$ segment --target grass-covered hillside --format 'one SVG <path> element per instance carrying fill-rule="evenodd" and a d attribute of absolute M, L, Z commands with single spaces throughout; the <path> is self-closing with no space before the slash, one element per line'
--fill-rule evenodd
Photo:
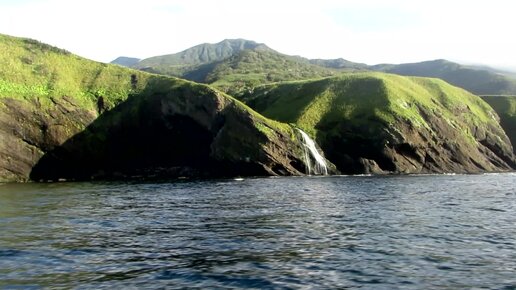
<path fill-rule="evenodd" d="M 123 68 L 119 66 L 99 63 L 84 59 L 61 49 L 29 39 L 0 35 L 0 181 L 27 180 L 32 169 L 41 157 L 67 141 L 72 136 L 81 132 L 98 117 L 100 113 L 105 112 L 123 102 L 131 95 L 137 95 L 148 88 L 147 84 L 151 77 L 148 73 Z"/>
<path fill-rule="evenodd" d="M 369 167 L 376 170 L 404 172 L 459 171 L 473 172 L 484 170 L 492 170 L 504 162 L 507 169 L 514 165 L 510 143 L 498 123 L 498 117 L 491 107 L 479 98 L 462 89 L 454 87 L 439 79 L 409 77 L 380 73 L 354 73 L 315 80 L 281 83 L 263 86 L 243 98 L 249 105 L 265 116 L 284 122 L 294 123 L 315 137 L 326 153 L 328 158 L 344 172 L 360 172 Z M 462 165 L 464 170 L 458 170 Z"/>
<path fill-rule="evenodd" d="M 74 55 L 64 50 L 29 39 L 0 35 L 0 181 L 42 180 L 105 178 L 126 178 L 132 176 L 161 176 L 165 177 L 186 176 L 201 177 L 243 175 L 283 175 L 300 174 L 304 172 L 303 154 L 294 129 L 285 124 L 266 119 L 239 101 L 209 86 L 175 78 L 156 75 L 115 65 L 94 62 Z"/>
<path fill-rule="evenodd" d="M 336 71 L 311 64 L 305 60 L 281 54 L 274 51 L 264 50 L 246 50 L 223 61 L 215 65 L 206 75 L 202 81 L 210 84 L 224 91 L 239 95 L 246 90 L 250 90 L 259 85 L 268 83 L 291 80 L 301 80 L 333 75 L 337 73 Z"/>
<path fill-rule="evenodd" d="M 516 96 L 482 96 L 481 98 L 494 108 L 500 117 L 500 123 L 502 127 L 505 131 L 510 139 L 515 153 L 516 155 Z"/>
<path fill-rule="evenodd" d="M 151 75 L 142 71 L 130 70 L 117 66 L 90 61 L 72 54 L 66 51 L 31 39 L 17 38 L 0 34 L 0 62 L 2 66 L 0 70 L 0 98 L 6 97 L 29 101 L 37 101 L 42 107 L 53 105 L 52 99 L 59 99 L 65 96 L 71 98 L 83 108 L 96 112 L 99 97 L 103 97 L 105 107 L 111 107 L 126 99 L 128 95 L 136 93 L 144 89 Z"/>
<path fill-rule="evenodd" d="M 454 85 L 465 89 L 477 95 L 484 95 L 489 94 L 493 95 L 516 94 L 516 78 L 509 74 L 486 68 L 461 65 L 456 63 L 444 60 L 435 60 L 416 63 L 411 63 L 395 65 L 379 65 L 370 67 L 370 69 L 408 76 L 412 76 L 433 77 L 442 79 Z"/>

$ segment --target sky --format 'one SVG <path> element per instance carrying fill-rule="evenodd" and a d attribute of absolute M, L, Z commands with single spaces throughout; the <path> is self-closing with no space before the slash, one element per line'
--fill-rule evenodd
<path fill-rule="evenodd" d="M 126 56 L 142 58 L 178 52 L 201 43 L 214 43 L 230 38 L 242 38 L 263 43 L 282 53 L 313 58 L 340 58 L 370 64 L 415 62 L 442 58 L 468 64 L 481 64 L 516 70 L 516 44 L 514 15 L 516 11 L 516 0 L 344 0 L 262 0 L 258 1 L 242 0 L 150 0 L 0 0 L 0 33 L 31 38 L 63 48 L 81 56 L 101 62 L 108 62 L 119 56 Z"/>

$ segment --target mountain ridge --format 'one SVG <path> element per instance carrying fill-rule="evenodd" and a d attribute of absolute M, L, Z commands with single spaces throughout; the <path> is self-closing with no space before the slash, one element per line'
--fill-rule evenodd
<path fill-rule="evenodd" d="M 148 58 L 141 61 L 131 67 L 149 72 L 179 77 L 198 82 L 210 84 L 233 95 L 237 95 L 260 84 L 288 80 L 314 78 L 325 76 L 334 75 L 338 70 L 313 64 L 310 60 L 297 56 L 291 56 L 280 53 L 263 44 L 242 39 L 227 39 L 218 43 L 212 44 L 201 44 L 174 54 Z"/>
<path fill-rule="evenodd" d="M 141 61 L 141 59 L 132 57 L 121 56 L 110 62 L 111 64 L 115 64 L 127 67 L 131 67 L 135 65 L 139 62 Z"/>
<path fill-rule="evenodd" d="M 217 43 L 203 43 L 176 53 L 169 54 L 151 57 L 140 60 L 135 66 L 135 68 L 143 68 L 155 65 L 163 66 L 168 65 L 199 65 L 222 60 L 231 56 L 243 50 L 250 49 L 255 49 L 272 50 L 264 44 L 249 40 L 241 39 L 225 39 Z"/>
<path fill-rule="evenodd" d="M 309 59 L 299 56 L 293 56 L 282 54 L 261 43 L 243 39 L 227 39 L 215 44 L 201 44 L 174 54 L 147 58 L 132 66 L 146 71 L 190 79 L 196 81 L 210 83 L 199 77 L 199 73 L 206 76 L 219 64 L 247 50 L 259 51 L 261 49 L 272 54 L 280 55 L 289 60 L 291 64 L 298 62 L 304 65 L 311 64 L 328 70 L 326 75 L 332 75 L 331 71 L 351 70 L 358 71 L 378 71 L 410 76 L 435 77 L 440 78 L 454 85 L 458 86 L 478 95 L 495 95 L 516 94 L 516 74 L 486 66 L 465 65 L 442 59 L 431 60 L 413 63 L 393 64 L 383 64 L 369 65 L 361 63 L 356 63 L 342 58 L 332 59 Z M 307 66 L 305 70 L 314 70 L 314 68 Z M 312 77 L 321 76 L 317 72 Z M 267 83 L 267 79 L 262 79 L 262 83 Z M 281 81 L 287 81 L 292 79 L 285 78 Z M 218 48 L 220 50 L 218 54 L 216 52 Z"/>
<path fill-rule="evenodd" d="M 443 59 L 434 60 L 412 63 L 408 63 L 395 65 L 391 64 L 382 64 L 371 66 L 372 70 L 385 72 L 408 76 L 434 77 L 442 79 L 454 85 L 465 89 L 477 95 L 486 95 L 493 94 L 497 95 L 504 94 L 516 94 L 516 79 L 493 68 L 486 69 L 486 68 L 479 69 L 479 67 L 463 65 Z"/>

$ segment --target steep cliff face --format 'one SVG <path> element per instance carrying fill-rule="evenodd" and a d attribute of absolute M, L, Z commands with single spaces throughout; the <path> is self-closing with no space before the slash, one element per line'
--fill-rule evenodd
<path fill-rule="evenodd" d="M 507 136 L 499 125 L 499 118 L 489 105 L 476 96 L 436 79 L 404 77 L 377 73 L 362 73 L 311 81 L 286 83 L 263 87 L 244 97 L 248 104 L 266 116 L 284 122 L 292 122 L 314 135 L 329 159 L 344 173 L 422 173 L 506 171 L 516 169 L 516 164 L 512 147 Z"/>
<path fill-rule="evenodd" d="M 151 177 L 169 178 L 182 176 L 189 177 L 216 177 L 260 175 L 301 175 L 305 173 L 302 145 L 295 130 L 288 125 L 265 119 L 238 101 L 206 86 L 178 80 L 158 78 L 149 82 L 151 89 L 145 90 L 138 96 L 133 96 L 110 110 L 99 115 L 96 111 L 83 109 L 70 97 L 55 98 L 53 105 L 41 107 L 36 100 L 28 101 L 3 98 L 0 110 L 0 174 L 2 181 L 47 180 L 72 179 Z"/>
<path fill-rule="evenodd" d="M 183 81 L 160 78 L 148 83 L 154 88 L 146 93 L 145 97 L 134 97 L 102 115 L 79 134 L 68 140 L 64 144 L 49 151 L 40 159 L 31 172 L 30 179 L 71 179 L 147 177 L 222 177 L 233 176 L 296 175 L 304 174 L 303 151 L 291 126 L 268 120 L 253 112 L 241 103 L 209 87 Z"/>
<path fill-rule="evenodd" d="M 500 124 L 503 129 L 508 136 L 513 146 L 513 151 L 516 155 L 516 96 L 482 96 L 482 99 L 488 103 L 496 111 L 500 118 Z"/>
<path fill-rule="evenodd" d="M 131 71 L 117 66 L 98 63 L 81 58 L 61 49 L 33 40 L 0 35 L 0 78 L 0 181 L 20 181 L 28 179 L 31 169 L 45 153 L 62 144 L 71 137 L 80 132 L 98 116 L 99 112 L 112 108 L 132 94 L 138 94 L 145 86 L 150 75 L 139 71 Z"/>
<path fill-rule="evenodd" d="M 68 140 L 72 136 L 80 132 L 85 126 L 93 121 L 98 116 L 95 111 L 84 109 L 77 105 L 74 99 L 67 97 L 52 98 L 53 105 L 42 105 L 38 98 L 30 101 L 10 98 L 2 98 L 0 108 L 0 181 L 24 181 L 28 180 L 33 167 L 45 153 L 51 151 Z"/>
<path fill-rule="evenodd" d="M 295 130 L 288 125 L 266 119 L 235 99 L 207 86 L 172 78 L 162 77 L 113 65 L 102 64 L 80 58 L 60 49 L 31 40 L 0 35 L 0 48 L 4 53 L 0 54 L 0 64 L 11 69 L 0 71 L 0 181 L 10 181 L 140 177 L 168 177 L 184 176 L 207 177 L 244 175 L 295 175 L 304 174 L 303 149 Z"/>

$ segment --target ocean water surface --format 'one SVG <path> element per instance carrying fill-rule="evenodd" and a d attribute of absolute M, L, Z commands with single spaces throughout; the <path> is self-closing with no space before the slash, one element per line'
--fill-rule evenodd
<path fill-rule="evenodd" d="M 340 288 L 385 289 L 458 289 L 465 288 L 516 289 L 516 173 L 501 174 L 467 175 L 315 177 L 255 178 L 240 180 L 100 183 L 0 184 L 0 289 L 104 289 L 180 288 L 199 289 L 213 288 L 222 289 L 317 289 Z"/>

